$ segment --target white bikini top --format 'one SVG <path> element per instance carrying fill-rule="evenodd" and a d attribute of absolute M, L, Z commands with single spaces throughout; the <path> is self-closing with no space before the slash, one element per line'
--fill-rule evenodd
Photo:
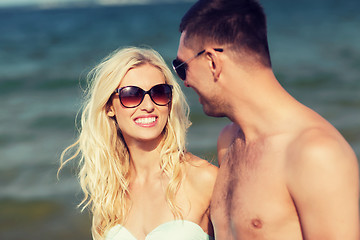
<path fill-rule="evenodd" d="M 172 221 L 166 222 L 158 226 L 153 230 L 146 236 L 145 240 L 213 240 L 214 238 L 205 233 L 201 227 L 195 223 L 190 221 L 184 220 L 174 220 Z M 126 228 L 121 225 L 116 225 L 110 229 L 106 235 L 105 240 L 137 240 Z"/>

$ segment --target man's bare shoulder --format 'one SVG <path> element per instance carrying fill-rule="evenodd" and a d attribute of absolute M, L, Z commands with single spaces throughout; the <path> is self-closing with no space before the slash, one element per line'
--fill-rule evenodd
<path fill-rule="evenodd" d="M 289 145 L 287 155 L 288 164 L 306 164 L 307 161 L 315 161 L 319 162 L 323 161 L 326 163 L 330 163 L 330 161 L 336 161 L 332 163 L 334 164 L 339 163 L 344 164 L 345 161 L 351 163 L 357 162 L 355 154 L 351 147 L 338 131 L 332 127 L 324 126 L 326 127 L 310 127 L 301 131 L 298 135 L 295 136 L 293 140 Z"/>
<path fill-rule="evenodd" d="M 315 183 L 324 184 L 325 186 L 329 186 L 339 178 L 355 180 L 355 184 L 358 180 L 358 162 L 354 152 L 350 146 L 337 130 L 330 127 L 316 127 L 306 129 L 297 136 L 289 146 L 287 150 L 286 163 L 287 174 L 290 186 L 295 187 L 299 186 L 302 184 L 310 185 Z"/>
<path fill-rule="evenodd" d="M 234 123 L 230 123 L 223 128 L 219 135 L 217 143 L 218 160 L 219 166 L 221 163 L 221 161 L 228 149 L 230 145 L 231 145 L 240 129 L 239 126 Z"/>

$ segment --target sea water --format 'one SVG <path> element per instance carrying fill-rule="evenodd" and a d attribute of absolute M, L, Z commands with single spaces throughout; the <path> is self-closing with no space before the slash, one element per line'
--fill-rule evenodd
<path fill-rule="evenodd" d="M 65 169 L 57 180 L 56 175 L 61 151 L 74 141 L 77 133 L 74 125 L 76 113 L 80 107 L 84 80 L 89 70 L 111 51 L 123 46 L 150 46 L 160 52 L 169 65 L 176 55 L 179 36 L 178 27 L 181 18 L 192 3 L 171 2 L 173 3 L 114 6 L 67 7 L 46 9 L 32 8 L 0 8 L 0 206 L 0 239 L 89 239 L 89 214 L 80 215 L 75 207 L 81 198 L 75 170 Z M 344 1 L 336 0 L 298 1 L 278 0 L 274 1 L 262 1 L 268 17 L 269 43 L 274 71 L 282 85 L 297 99 L 321 114 L 340 130 L 359 156 L 360 151 L 360 16 L 357 11 L 360 7 L 360 2 L 355 0 Z M 195 154 L 212 161 L 216 161 L 216 139 L 222 127 L 230 121 L 226 119 L 206 117 L 196 95 L 191 89 L 183 87 L 191 108 L 191 119 L 193 123 L 188 135 L 188 149 Z"/>

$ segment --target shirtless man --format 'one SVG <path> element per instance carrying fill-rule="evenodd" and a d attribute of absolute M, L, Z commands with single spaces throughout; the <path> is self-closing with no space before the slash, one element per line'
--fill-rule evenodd
<path fill-rule="evenodd" d="M 193 88 L 199 96 L 204 111 L 207 115 L 215 117 L 227 117 L 233 122 L 222 130 L 218 140 L 218 157 L 220 168 L 211 203 L 211 216 L 215 229 L 216 240 L 264 240 L 359 240 L 359 171 L 357 158 L 350 146 L 337 130 L 328 122 L 315 112 L 297 101 L 281 87 L 272 70 L 268 48 L 265 15 L 260 5 L 254 0 L 200 0 L 193 5 L 183 18 L 180 26 L 181 36 L 177 56 L 173 63 L 174 68 L 186 86 Z"/>

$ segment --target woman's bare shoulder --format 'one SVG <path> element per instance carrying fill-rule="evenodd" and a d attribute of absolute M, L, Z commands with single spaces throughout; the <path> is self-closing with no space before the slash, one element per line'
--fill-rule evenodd
<path fill-rule="evenodd" d="M 190 153 L 187 153 L 186 158 L 187 160 L 185 166 L 186 164 L 186 173 L 187 179 L 192 186 L 196 188 L 196 190 L 207 189 L 205 188 L 211 189 L 211 193 L 216 180 L 218 169 L 219 168 L 205 160 L 200 158 Z"/>

